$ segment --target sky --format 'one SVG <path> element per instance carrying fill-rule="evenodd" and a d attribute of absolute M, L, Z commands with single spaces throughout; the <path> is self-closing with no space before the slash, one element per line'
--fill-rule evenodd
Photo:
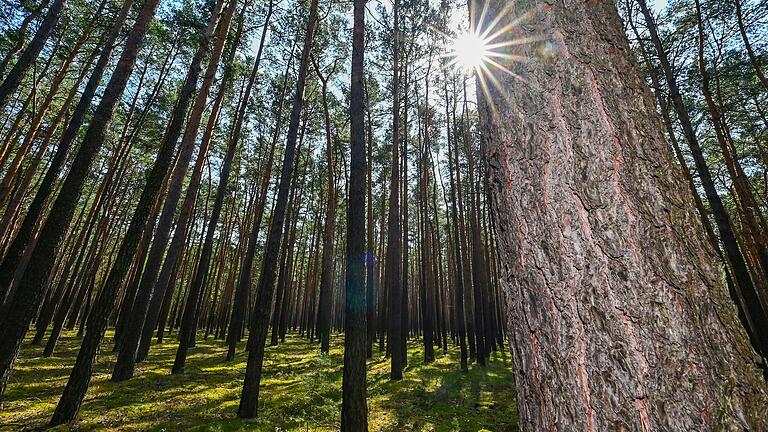
<path fill-rule="evenodd" d="M 667 3 L 667 0 L 653 0 L 654 8 L 654 9 L 658 11 L 662 10 L 666 7 Z"/>

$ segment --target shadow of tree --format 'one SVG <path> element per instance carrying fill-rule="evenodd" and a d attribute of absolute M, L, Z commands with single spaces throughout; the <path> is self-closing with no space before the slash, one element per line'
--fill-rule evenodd
<path fill-rule="evenodd" d="M 224 361 L 227 346 L 223 341 L 210 339 L 201 341 L 190 352 L 185 373 L 170 375 L 177 344 L 173 339 L 153 346 L 146 361 L 138 365 L 134 379 L 119 383 L 109 381 L 116 356 L 104 344 L 91 384 L 76 422 L 52 430 L 191 431 L 331 431 L 339 429 L 343 351 L 343 336 L 333 335 L 331 353 L 321 356 L 318 347 L 296 336 L 288 336 L 286 343 L 266 349 L 258 419 L 242 420 L 235 416 L 242 387 L 247 355 L 241 352 L 230 362 Z M 389 360 L 376 355 L 368 363 L 369 422 L 371 431 L 476 431 L 482 428 L 494 431 L 517 430 L 513 380 L 504 355 L 496 354 L 487 368 L 473 368 L 467 373 L 461 373 L 458 366 L 458 354 L 454 349 L 427 366 L 421 362 L 419 343 L 414 339 L 409 346 L 411 362 L 402 381 L 389 381 Z M 47 423 L 64 388 L 80 342 L 72 332 L 62 336 L 59 348 L 53 357 L 41 358 L 42 348 L 25 343 L 0 408 L 0 430 L 38 430 Z"/>

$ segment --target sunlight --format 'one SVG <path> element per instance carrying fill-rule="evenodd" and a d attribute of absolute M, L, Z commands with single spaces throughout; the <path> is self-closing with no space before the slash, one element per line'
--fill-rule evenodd
<path fill-rule="evenodd" d="M 457 33 L 434 30 L 443 37 L 444 50 L 440 57 L 446 60 L 439 66 L 443 70 L 453 69 L 467 77 L 474 76 L 476 80 L 470 80 L 470 92 L 482 96 L 483 102 L 492 116 L 498 112 L 497 104 L 509 98 L 501 79 L 503 75 L 522 82 L 528 83 L 524 75 L 516 71 L 516 64 L 534 60 L 547 60 L 554 55 L 553 50 L 542 49 L 551 46 L 546 36 L 523 31 L 518 28 L 533 16 L 536 8 L 520 14 L 519 10 L 512 14 L 514 2 L 509 2 L 499 10 L 491 10 L 489 1 L 478 2 L 472 0 L 467 14 L 466 12 L 452 14 L 449 28 L 458 29 Z M 513 48 L 522 45 L 533 45 L 522 49 Z M 463 27 L 468 20 L 470 29 Z"/>
<path fill-rule="evenodd" d="M 450 56 L 453 57 L 453 62 L 465 72 L 470 73 L 477 70 L 487 62 L 491 54 L 490 48 L 487 41 L 482 38 L 477 32 L 467 32 L 456 37 L 451 48 Z"/>

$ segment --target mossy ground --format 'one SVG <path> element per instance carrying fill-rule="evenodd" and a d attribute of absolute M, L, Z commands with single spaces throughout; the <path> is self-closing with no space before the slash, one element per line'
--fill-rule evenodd
<path fill-rule="evenodd" d="M 260 397 L 259 418 L 252 420 L 237 419 L 236 413 L 246 365 L 246 355 L 241 352 L 233 362 L 224 362 L 226 347 L 222 341 L 201 341 L 190 351 L 185 374 L 170 375 L 177 344 L 172 338 L 160 345 L 153 346 L 147 361 L 139 365 L 134 379 L 115 384 L 109 380 L 115 357 L 110 351 L 111 343 L 104 344 L 88 393 L 75 423 L 53 430 L 190 431 L 338 431 L 341 407 L 342 336 L 333 337 L 330 355 L 320 355 L 319 348 L 296 336 L 289 336 L 283 345 L 267 348 Z M 471 367 L 468 373 L 459 372 L 457 349 L 444 356 L 439 351 L 435 363 L 425 365 L 419 341 L 413 339 L 409 345 L 409 365 L 401 382 L 389 381 L 389 361 L 374 353 L 374 358 L 368 362 L 368 395 L 370 431 L 516 431 L 516 406 L 514 400 L 514 384 L 509 354 L 495 353 L 487 368 Z M 27 430 L 41 427 L 48 421 L 62 392 L 79 346 L 79 340 L 68 332 L 62 338 L 55 355 L 49 358 L 41 358 L 42 348 L 25 343 L 0 406 L 0 430 Z"/>

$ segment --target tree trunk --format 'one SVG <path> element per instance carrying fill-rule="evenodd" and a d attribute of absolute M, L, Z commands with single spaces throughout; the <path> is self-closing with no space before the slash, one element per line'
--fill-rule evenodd
<path fill-rule="evenodd" d="M 344 324 L 345 340 L 342 392 L 342 409 L 341 430 L 345 432 L 367 432 L 366 375 L 366 351 L 367 341 L 366 314 L 366 279 L 365 275 L 367 258 L 366 247 L 366 186 L 367 168 L 365 134 L 365 107 L 363 90 L 364 74 L 364 26 L 365 0 L 355 0 L 353 8 L 353 37 L 350 100 L 350 110 L 351 134 L 350 138 L 351 156 L 347 214 L 347 260 Z"/>
<path fill-rule="evenodd" d="M 327 354 L 329 350 L 329 344 L 332 298 L 333 289 L 334 239 L 336 223 L 336 196 L 334 174 L 333 141 L 331 134 L 331 123 L 327 97 L 327 85 L 332 72 L 323 77 L 320 67 L 313 57 L 314 67 L 322 85 L 321 95 L 322 99 L 326 144 L 327 185 L 326 218 L 323 233 L 323 243 L 319 292 L 317 328 L 321 342 L 321 352 Z"/>
<path fill-rule="evenodd" d="M 524 28 L 514 27 L 509 37 L 530 33 L 548 35 L 552 50 L 542 53 L 534 43 L 503 50 L 531 61 L 505 64 L 513 74 L 497 76 L 499 87 L 493 86 L 483 93 L 481 118 L 488 143 L 489 178 L 505 281 L 521 430 L 766 430 L 766 385 L 752 364 L 754 357 L 715 267 L 717 258 L 699 225 L 682 179 L 674 167 L 650 93 L 634 62 L 615 6 L 609 1 L 587 4 L 575 0 L 536 10 Z M 501 27 L 520 17 L 513 11 L 498 22 Z M 490 17 L 504 6 L 497 1 L 491 4 Z"/>
<path fill-rule="evenodd" d="M 452 270 L 455 278 L 455 289 L 452 294 L 455 296 L 454 307 L 455 305 L 453 316 L 455 316 L 457 335 L 459 339 L 460 351 L 460 367 L 462 371 L 468 371 L 468 356 L 466 338 L 466 331 L 464 293 L 464 268 L 463 263 L 460 230 L 460 225 L 457 206 L 457 190 L 458 186 L 454 176 L 454 172 L 458 167 L 454 168 L 452 163 L 453 157 L 453 153 L 456 152 L 455 143 L 455 135 L 457 132 L 454 127 L 452 136 L 450 126 L 447 130 L 448 158 L 448 162 L 450 189 L 450 206 L 451 220 L 448 222 L 451 228 L 453 240 L 451 243 L 453 255 L 454 266 Z M 447 84 L 445 88 L 446 112 L 446 118 L 450 119 Z M 451 122 L 447 120 L 447 125 Z"/>
<path fill-rule="evenodd" d="M 388 292 L 388 325 L 387 346 L 391 359 L 391 370 L 390 375 L 392 380 L 402 380 L 402 320 L 402 290 L 401 275 L 402 269 L 400 191 L 400 145 L 399 141 L 400 129 L 399 52 L 399 0 L 395 0 L 394 7 L 393 54 L 393 76 L 392 87 L 393 91 L 392 126 L 392 147 L 391 170 L 387 240 L 387 260 L 386 264 Z"/>
<path fill-rule="evenodd" d="M 428 155 L 430 147 L 430 125 L 429 100 L 425 98 L 423 110 L 423 141 L 420 151 L 420 182 L 421 236 L 421 276 L 420 289 L 424 355 L 424 363 L 431 363 L 434 359 L 433 325 L 434 321 L 434 281 L 431 228 L 433 223 L 431 219 L 429 208 L 429 188 L 431 184 L 429 177 Z M 429 79 L 432 62 L 431 53 L 425 80 L 425 95 L 429 96 Z"/>
<path fill-rule="evenodd" d="M 242 336 L 242 329 L 246 311 L 248 293 L 251 282 L 252 269 L 256 251 L 256 246 L 260 231 L 261 223 L 266 203 L 266 197 L 271 176 L 275 149 L 279 138 L 283 115 L 284 100 L 288 84 L 288 77 L 293 59 L 293 50 L 295 45 L 292 46 L 283 76 L 283 83 L 279 99 L 276 120 L 266 162 L 263 166 L 263 175 L 258 194 L 254 193 L 252 199 L 256 201 L 256 209 L 248 239 L 246 251 L 236 288 L 235 294 L 227 338 L 228 346 L 226 361 L 234 360 L 236 346 Z"/>
<path fill-rule="evenodd" d="M 378 269 L 374 238 L 375 232 L 374 228 L 373 197 L 372 189 L 373 187 L 372 177 L 373 165 L 373 127 L 371 119 L 370 100 L 364 83 L 364 91 L 365 105 L 367 120 L 366 126 L 367 162 L 367 229 L 366 233 L 367 237 L 366 260 L 366 313 L 367 335 L 366 352 L 367 358 L 372 358 L 373 345 L 376 335 L 376 325 L 375 316 L 377 289 L 377 279 L 376 275 Z"/>
<path fill-rule="evenodd" d="M 678 88 L 674 74 L 658 34 L 655 23 L 648 8 L 645 0 L 638 0 L 639 5 L 658 55 L 667 83 L 671 99 L 690 149 L 706 196 L 712 210 L 726 256 L 731 266 L 733 279 L 742 292 L 744 301 L 744 310 L 747 316 L 747 320 L 753 323 L 756 337 L 760 345 L 759 351 L 764 357 L 768 349 L 768 321 L 760 318 L 765 316 L 756 287 L 752 279 L 743 254 L 738 245 L 732 222 L 726 211 L 715 185 L 711 173 L 696 135 L 686 107 Z"/>
<path fill-rule="evenodd" d="M 244 384 L 237 417 L 252 418 L 257 415 L 259 391 L 264 352 L 273 298 L 276 267 L 280 247 L 284 221 L 292 175 L 303 102 L 304 90 L 307 74 L 309 59 L 317 18 L 317 0 L 312 0 L 306 30 L 294 97 L 277 196 L 268 234 L 261 274 L 259 279 L 257 301 L 253 312 L 255 317 L 249 337 L 254 339 L 249 353 Z"/>

